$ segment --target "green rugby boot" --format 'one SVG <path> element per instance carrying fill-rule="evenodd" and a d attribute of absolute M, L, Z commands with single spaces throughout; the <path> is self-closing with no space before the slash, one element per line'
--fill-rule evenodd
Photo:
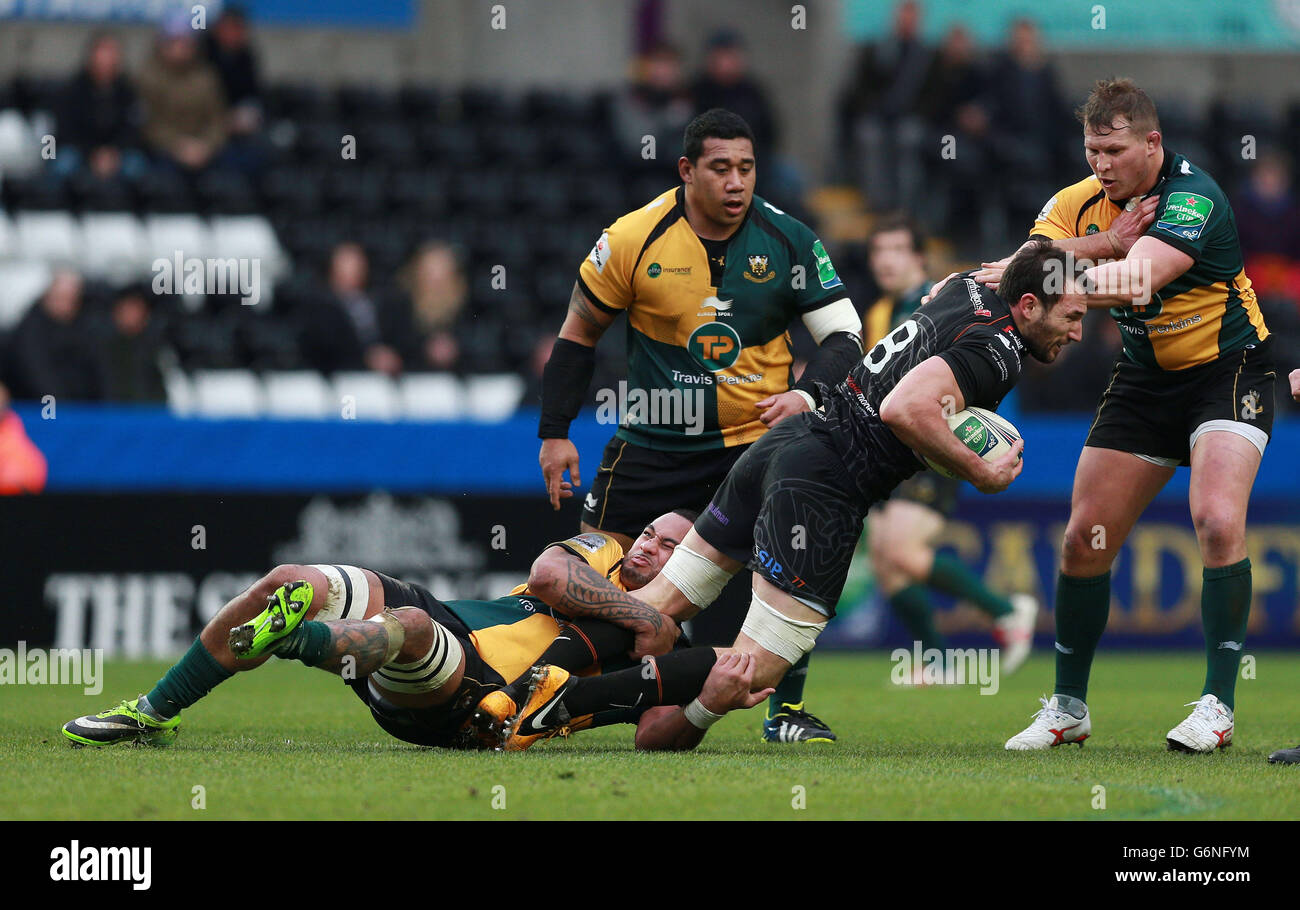
<path fill-rule="evenodd" d="M 249 622 L 230 630 L 228 642 L 231 651 L 237 659 L 249 659 L 261 657 L 273 651 L 276 644 L 295 629 L 303 619 L 311 605 L 314 593 L 312 585 L 303 580 L 283 584 L 268 596 L 266 608 Z"/>
<path fill-rule="evenodd" d="M 98 714 L 80 717 L 70 721 L 63 726 L 62 731 L 74 747 L 89 746 L 99 747 L 126 744 L 156 746 L 168 746 L 175 740 L 179 727 L 180 715 L 164 721 L 156 720 L 137 709 L 138 697 Z"/>

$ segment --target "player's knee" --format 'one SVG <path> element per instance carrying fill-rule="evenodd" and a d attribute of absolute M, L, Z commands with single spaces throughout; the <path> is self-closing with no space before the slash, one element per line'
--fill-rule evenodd
<path fill-rule="evenodd" d="M 1198 542 L 1204 559 L 1208 562 L 1220 563 L 1229 554 L 1244 550 L 1245 522 L 1233 509 L 1217 508 L 1212 506 L 1199 509 L 1192 516 Z"/>
<path fill-rule="evenodd" d="M 1093 530 L 1088 527 L 1086 522 L 1077 523 L 1071 522 L 1067 527 L 1062 544 L 1061 557 L 1062 571 L 1069 575 L 1084 576 L 1104 573 L 1114 559 L 1115 549 L 1123 541 L 1108 541 L 1104 528 L 1097 524 Z"/>
<path fill-rule="evenodd" d="M 389 608 L 386 612 L 401 625 L 404 635 L 404 642 L 395 659 L 399 661 L 410 661 L 423 654 L 427 653 L 435 638 L 435 624 L 431 616 L 423 610 L 412 606 Z"/>
<path fill-rule="evenodd" d="M 433 621 L 425 613 L 425 622 L 412 614 L 422 612 L 416 608 L 400 608 L 382 613 L 383 621 L 402 623 L 403 631 L 410 629 L 416 633 L 416 638 L 405 640 L 400 649 L 390 660 L 372 674 L 372 681 L 384 691 L 405 695 L 425 695 L 436 692 L 457 679 L 464 660 L 464 647 L 451 631 Z"/>

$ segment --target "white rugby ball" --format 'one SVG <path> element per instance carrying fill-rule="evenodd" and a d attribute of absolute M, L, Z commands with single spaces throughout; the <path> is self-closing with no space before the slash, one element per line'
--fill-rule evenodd
<path fill-rule="evenodd" d="M 947 417 L 949 427 L 962 443 L 986 461 L 993 461 L 1004 456 L 1021 436 L 1013 425 L 990 410 L 977 407 L 971 407 L 956 412 Z M 958 478 L 956 474 L 927 458 L 926 462 L 931 469 L 949 478 Z"/>

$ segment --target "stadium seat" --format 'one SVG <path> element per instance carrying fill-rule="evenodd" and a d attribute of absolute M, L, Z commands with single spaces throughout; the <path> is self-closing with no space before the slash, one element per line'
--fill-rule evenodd
<path fill-rule="evenodd" d="M 158 258 L 173 258 L 178 250 L 184 257 L 206 258 L 212 249 L 210 233 L 206 224 L 194 214 L 155 214 L 147 217 L 144 221 L 146 239 L 145 256 L 151 262 Z"/>
<path fill-rule="evenodd" d="M 49 172 L 40 172 L 31 176 L 21 178 L 6 175 L 2 187 L 5 201 L 11 210 L 64 211 L 71 207 L 71 198 L 67 179 L 60 175 Z"/>
<path fill-rule="evenodd" d="M 80 262 L 87 276 L 119 284 L 134 280 L 149 273 L 151 261 L 145 256 L 146 234 L 140 221 L 130 213 L 116 212 L 112 213 L 86 213 L 81 220 L 81 233 L 84 247 Z"/>
<path fill-rule="evenodd" d="M 13 223 L 11 219 L 4 210 L 0 207 L 0 261 L 15 258 L 17 254 Z"/>
<path fill-rule="evenodd" d="M 8 329 L 19 321 L 31 305 L 47 289 L 53 273 L 48 264 L 36 261 L 0 262 L 0 330 Z"/>
<path fill-rule="evenodd" d="M 257 417 L 264 411 L 264 394 L 256 375 L 248 370 L 234 369 L 230 370 L 197 370 L 193 375 L 195 413 L 200 416 L 213 417 Z"/>
<path fill-rule="evenodd" d="M 403 376 L 399 382 L 399 391 L 402 413 L 406 419 L 432 421 L 461 419 L 465 414 L 467 403 L 465 389 L 461 381 L 454 375 L 445 373 L 417 373 Z"/>
<path fill-rule="evenodd" d="M 32 175 L 38 172 L 42 166 L 40 137 L 36 135 L 27 119 L 16 109 L 0 110 L 0 174 L 6 179 Z"/>
<path fill-rule="evenodd" d="M 298 418 L 303 417 L 319 418 L 338 415 L 338 408 L 329 384 L 319 373 L 308 370 L 298 371 L 281 371 L 264 374 L 263 383 L 265 394 L 266 412 L 269 416 Z"/>
<path fill-rule="evenodd" d="M 132 184 L 120 176 L 106 179 L 102 179 L 87 171 L 82 171 L 72 175 L 69 181 L 69 188 L 73 201 L 73 205 L 83 212 L 130 212 L 136 209 L 136 198 Z"/>
<path fill-rule="evenodd" d="M 182 214 L 195 212 L 197 207 L 196 201 L 188 183 L 176 174 L 163 171 L 152 170 L 135 179 L 135 189 L 142 211 L 157 214 Z"/>
<path fill-rule="evenodd" d="M 501 421 L 511 416 L 517 409 L 524 392 L 524 381 L 520 376 L 511 373 L 472 376 L 466 381 L 467 403 L 467 418 L 474 421 L 491 422 Z"/>
<path fill-rule="evenodd" d="M 288 272 L 288 260 L 269 222 L 261 215 L 213 216 L 210 222 L 211 238 L 210 255 L 216 258 L 247 258 L 260 260 L 260 278 L 263 285 L 262 299 L 268 302 L 272 291 L 271 286 L 276 279 Z"/>
<path fill-rule="evenodd" d="M 387 375 L 369 372 L 341 372 L 334 375 L 333 382 L 334 399 L 345 419 L 353 419 L 371 421 L 392 421 L 398 418 L 401 408 L 396 385 Z"/>
<path fill-rule="evenodd" d="M 262 210 L 258 197 L 250 180 L 240 172 L 228 170 L 213 170 L 201 176 L 196 183 L 196 188 L 200 206 L 204 211 L 214 214 L 241 215 L 256 214 Z"/>
<path fill-rule="evenodd" d="M 79 260 L 82 249 L 82 240 L 76 220 L 68 212 L 40 212 L 25 211 L 14 214 L 14 230 L 18 255 L 23 258 L 35 259 L 51 263 L 59 262 L 72 263 Z"/>

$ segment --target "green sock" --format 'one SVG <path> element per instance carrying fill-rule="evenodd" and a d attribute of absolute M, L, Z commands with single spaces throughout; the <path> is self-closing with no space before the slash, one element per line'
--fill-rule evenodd
<path fill-rule="evenodd" d="M 1202 695 L 1212 694 L 1230 708 L 1234 708 L 1235 684 L 1242 655 L 1252 594 L 1252 573 L 1249 558 L 1229 566 L 1203 569 L 1201 608 L 1206 645 L 1207 671 Z"/>
<path fill-rule="evenodd" d="M 778 684 L 769 700 L 768 717 L 772 717 L 779 713 L 783 704 L 790 704 L 794 705 L 802 703 L 804 687 L 809 667 L 809 654 L 805 653 L 790 669 L 782 680 Z"/>
<path fill-rule="evenodd" d="M 900 590 L 889 598 L 890 605 L 915 641 L 919 641 L 924 649 L 934 647 L 942 650 L 946 648 L 946 641 L 935 628 L 932 604 L 925 586 L 918 584 L 913 584 Z"/>
<path fill-rule="evenodd" d="M 1059 574 L 1055 607 L 1056 637 L 1056 679 L 1054 694 L 1067 695 L 1086 701 L 1088 681 L 1092 660 L 1108 619 L 1110 595 L 1110 571 L 1088 579 Z"/>
<path fill-rule="evenodd" d="M 234 674 L 221 666 L 197 638 L 184 656 L 168 670 L 146 697 L 151 713 L 161 720 L 169 719 L 198 701 L 217 685 Z"/>
<path fill-rule="evenodd" d="M 991 591 L 973 571 L 954 556 L 944 553 L 936 553 L 931 570 L 926 582 L 929 586 L 968 601 L 993 618 L 997 618 L 1014 612 L 1009 600 Z"/>
<path fill-rule="evenodd" d="M 274 653 L 278 657 L 285 659 L 296 659 L 308 666 L 317 666 L 328 654 L 331 636 L 329 629 L 325 622 L 313 621 L 304 621 L 295 629 L 284 637 Z"/>

